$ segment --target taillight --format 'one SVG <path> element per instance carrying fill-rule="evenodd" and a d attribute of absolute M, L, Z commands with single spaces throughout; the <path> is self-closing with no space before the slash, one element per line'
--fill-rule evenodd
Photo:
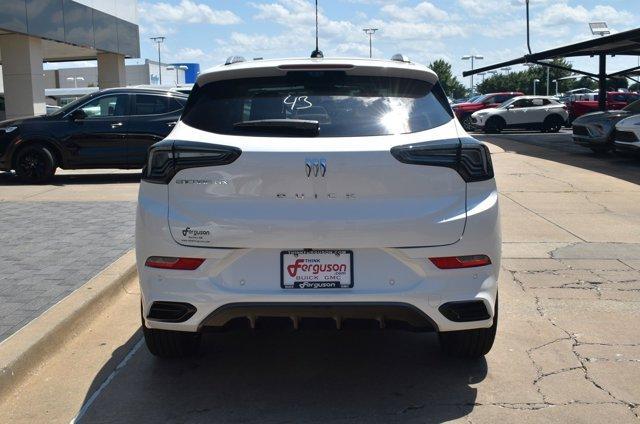
<path fill-rule="evenodd" d="M 439 269 L 455 269 L 477 267 L 490 265 L 491 261 L 489 257 L 485 255 L 470 255 L 466 256 L 438 257 L 428 259 Z"/>
<path fill-rule="evenodd" d="M 485 145 L 473 139 L 469 141 L 462 141 L 458 139 L 452 139 L 392 147 L 391 154 L 402 163 L 433 166 L 448 167 L 457 171 L 466 182 L 480 181 L 492 179 L 494 175 L 489 149 Z"/>
<path fill-rule="evenodd" d="M 206 260 L 202 258 L 190 258 L 174 257 L 152 256 L 145 261 L 145 266 L 153 268 L 180 270 L 195 270 Z"/>
<path fill-rule="evenodd" d="M 227 165 L 235 161 L 242 154 L 241 150 L 235 147 L 225 146 L 187 141 L 173 140 L 164 140 L 155 144 L 150 148 L 146 166 L 143 172 L 143 180 L 149 182 L 161 184 L 168 184 L 178 171 L 185 169 L 199 167 Z"/>

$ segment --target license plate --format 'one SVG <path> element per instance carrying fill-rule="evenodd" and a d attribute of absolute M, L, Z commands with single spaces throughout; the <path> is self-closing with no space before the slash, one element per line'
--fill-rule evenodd
<path fill-rule="evenodd" d="M 301 250 L 299 251 L 281 251 L 281 288 L 289 289 L 353 288 L 353 252 L 349 250 Z"/>

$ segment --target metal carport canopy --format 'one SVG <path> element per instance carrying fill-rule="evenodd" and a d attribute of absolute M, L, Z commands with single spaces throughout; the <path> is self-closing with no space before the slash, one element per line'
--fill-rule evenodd
<path fill-rule="evenodd" d="M 598 78 L 600 91 L 599 100 L 601 110 L 605 110 L 606 102 L 606 78 L 617 76 L 624 76 L 640 69 L 640 66 L 606 75 L 606 56 L 624 55 L 635 56 L 640 56 L 640 27 L 632 30 L 618 33 L 544 51 L 525 55 L 523 57 L 468 71 L 463 72 L 464 77 L 512 65 L 532 63 L 565 70 L 591 77 Z M 579 56 L 599 56 L 599 73 L 593 73 L 540 62 L 544 60 L 567 57 L 576 57 Z"/>

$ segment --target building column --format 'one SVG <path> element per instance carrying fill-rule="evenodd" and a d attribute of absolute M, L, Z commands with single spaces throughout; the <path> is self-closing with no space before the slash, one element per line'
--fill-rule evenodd
<path fill-rule="evenodd" d="M 41 39 L 19 34 L 12 33 L 0 35 L 0 50 L 2 61 L 2 71 L 5 101 L 6 119 L 10 119 L 25 116 L 41 115 L 46 113 L 46 109 L 44 89 L 44 80 L 42 43 Z"/>
<path fill-rule="evenodd" d="M 97 58 L 98 66 L 98 85 L 100 89 L 102 89 L 126 86 L 126 82 L 125 59 L 124 55 L 112 53 L 98 53 Z"/>

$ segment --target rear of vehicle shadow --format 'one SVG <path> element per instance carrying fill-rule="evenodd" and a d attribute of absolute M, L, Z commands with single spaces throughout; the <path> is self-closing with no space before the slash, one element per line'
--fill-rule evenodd
<path fill-rule="evenodd" d="M 136 183 L 140 181 L 141 177 L 141 172 L 123 173 L 101 173 L 97 172 L 95 173 L 61 174 L 52 176 L 52 180 L 42 185 L 62 186 L 69 185 L 90 184 L 94 185 L 107 184 L 130 183 Z M 26 186 L 31 184 L 22 182 L 13 172 L 0 172 L 0 186 Z"/>
<path fill-rule="evenodd" d="M 140 423 L 173 422 L 324 422 L 345 421 L 368 422 L 399 422 L 410 420 L 425 422 L 441 422 L 465 416 L 471 412 L 476 400 L 477 389 L 470 386 L 483 380 L 487 373 L 486 360 L 467 361 L 448 358 L 440 353 L 435 334 L 388 331 L 317 331 L 281 332 L 247 330 L 222 334 L 205 334 L 202 348 L 195 358 L 176 360 L 160 360 L 150 355 L 144 346 L 137 351 L 93 401 L 79 422 L 135 422 Z M 95 390 L 101 386 L 109 373 L 101 370 L 85 398 L 90 399 Z M 115 361 L 104 366 L 110 371 L 118 365 Z"/>
<path fill-rule="evenodd" d="M 640 158 L 628 153 L 611 152 L 600 155 L 594 154 L 590 149 L 574 144 L 570 133 L 550 134 L 504 133 L 505 134 L 474 135 L 479 139 L 495 145 L 506 151 L 556 162 L 607 175 L 636 184 L 640 184 Z"/>

